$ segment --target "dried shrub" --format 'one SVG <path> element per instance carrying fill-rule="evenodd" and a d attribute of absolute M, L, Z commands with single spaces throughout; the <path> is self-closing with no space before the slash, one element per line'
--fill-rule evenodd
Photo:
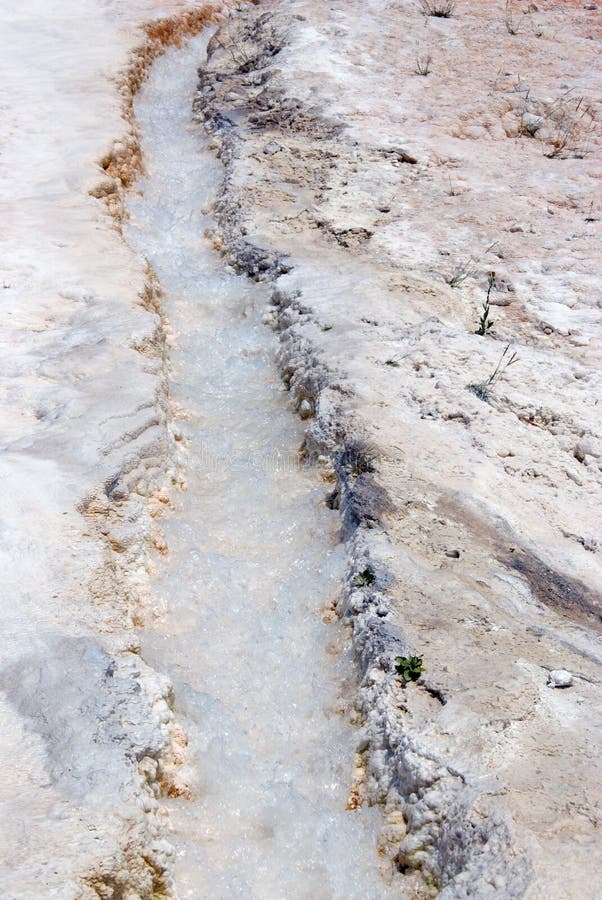
<path fill-rule="evenodd" d="M 589 150 L 589 142 L 595 127 L 595 113 L 591 106 L 585 102 L 584 97 L 574 98 L 564 97 L 551 107 L 546 116 L 546 121 L 549 131 L 544 147 L 544 155 L 550 158 L 583 158 Z"/>
<path fill-rule="evenodd" d="M 448 18 L 452 16 L 454 12 L 456 4 L 453 0 L 421 0 L 421 5 L 424 15 L 429 16 L 445 18 Z"/>
<path fill-rule="evenodd" d="M 590 150 L 590 141 L 596 126 L 594 109 L 583 96 L 575 97 L 570 89 L 553 102 L 539 100 L 530 96 L 528 90 L 524 98 L 515 110 L 520 119 L 519 136 L 537 137 L 541 142 L 544 155 L 549 158 L 584 158 Z"/>
<path fill-rule="evenodd" d="M 511 0 L 506 0 L 505 14 L 504 21 L 506 29 L 509 34 L 514 36 L 518 34 L 520 29 L 520 25 L 514 17 L 514 9 Z"/>
<path fill-rule="evenodd" d="M 423 76 L 427 76 L 430 72 L 430 65 L 432 61 L 432 56 L 429 54 L 424 54 L 416 56 L 415 74 Z"/>

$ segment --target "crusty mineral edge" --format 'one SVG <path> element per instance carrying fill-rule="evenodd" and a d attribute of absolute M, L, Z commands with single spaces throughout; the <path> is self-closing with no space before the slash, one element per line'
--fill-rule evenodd
<path fill-rule="evenodd" d="M 134 112 L 135 97 L 147 79 L 152 63 L 170 47 L 180 47 L 188 40 L 202 31 L 205 27 L 219 23 L 222 18 L 241 4 L 235 0 L 222 0 L 222 2 L 204 4 L 197 8 L 189 9 L 177 15 L 150 21 L 140 26 L 145 38 L 142 43 L 132 50 L 129 62 L 116 78 L 117 88 L 122 98 L 123 117 L 128 127 L 124 133 L 98 162 L 107 176 L 91 192 L 96 198 L 104 200 L 117 224 L 121 227 L 125 214 L 125 195 L 144 170 L 140 144 L 140 138 Z"/>
<path fill-rule="evenodd" d="M 80 509 L 98 541 L 104 546 L 104 561 L 94 575 L 89 591 L 99 605 L 110 596 L 117 611 L 103 627 L 109 630 L 142 627 L 154 608 L 149 579 L 155 568 L 153 557 L 168 550 L 158 521 L 170 506 L 170 490 L 186 488 L 173 426 L 176 413 L 169 395 L 169 324 L 163 308 L 161 287 L 151 264 L 146 264 L 146 280 L 139 294 L 140 305 L 155 318 L 155 328 L 133 347 L 145 357 L 156 374 L 155 411 L 159 437 L 139 454 L 135 448 L 116 477 L 82 500 Z M 178 768 L 185 760 L 187 737 L 174 716 L 171 687 L 165 679 L 158 678 L 158 697 L 153 703 L 160 706 L 162 745 L 138 759 L 141 791 L 149 798 L 142 804 L 146 814 L 146 826 L 133 823 L 121 852 L 82 876 L 81 897 L 126 895 L 148 898 L 173 896 L 173 886 L 169 872 L 169 846 L 165 843 L 166 817 L 158 802 L 161 796 L 188 797 L 187 785 L 178 777 Z M 145 170 L 134 108 L 135 97 L 147 79 L 152 63 L 170 47 L 179 47 L 210 25 L 216 25 L 241 4 L 226 0 L 186 10 L 174 16 L 152 20 L 140 26 L 145 39 L 131 51 L 129 62 L 116 78 L 126 129 L 98 162 L 106 176 L 89 192 L 105 204 L 120 233 L 127 218 L 127 194 Z M 124 523 L 135 519 L 137 534 Z M 137 641 L 132 637 L 130 651 L 138 652 Z M 145 666 L 147 679 L 153 680 L 153 673 Z M 136 439 L 138 435 L 125 435 L 123 440 Z"/>
<path fill-rule="evenodd" d="M 411 656 L 416 650 L 401 630 L 391 587 L 395 577 L 386 562 L 392 548 L 389 530 L 392 502 L 377 472 L 382 462 L 365 437 L 365 424 L 354 410 L 359 405 L 352 382 L 330 364 L 328 356 L 313 336 L 334 326 L 336 312 L 325 323 L 304 293 L 303 279 L 294 279 L 296 239 L 316 249 L 321 231 L 332 247 L 332 237 L 310 208 L 294 216 L 288 211 L 297 186 L 308 188 L 308 171 L 315 164 L 322 187 L 336 180 L 337 162 L 349 156 L 351 173 L 361 156 L 356 144 L 347 144 L 340 122 L 330 121 L 298 98 L 304 94 L 287 93 L 285 54 L 278 56 L 304 16 L 287 14 L 286 4 L 273 4 L 267 12 L 249 10 L 210 44 L 208 64 L 201 73 L 196 112 L 213 136 L 212 145 L 225 166 L 223 189 L 215 209 L 217 228 L 213 241 L 237 270 L 253 278 L 274 281 L 273 310 L 267 316 L 281 335 L 280 367 L 294 404 L 303 418 L 314 416 L 306 434 L 306 449 L 334 483 L 329 502 L 340 509 L 349 558 L 349 576 L 337 612 L 353 625 L 353 638 L 363 671 L 356 704 L 361 733 L 349 808 L 365 802 L 382 804 L 384 815 L 381 851 L 390 857 L 396 870 L 407 876 L 410 895 L 466 896 L 490 885 L 507 898 L 525 896 L 533 877 L 528 838 L 517 845 L 503 781 L 481 762 L 477 750 L 457 757 L 443 750 L 446 725 L 436 734 L 432 725 L 449 696 L 427 677 L 407 696 L 400 690 L 392 662 L 396 656 Z M 319 260 L 324 273 L 326 254 L 339 253 L 338 260 L 364 238 L 359 228 L 345 233 L 342 249 L 326 250 Z M 373 582 L 360 585 L 356 575 L 370 569 Z M 236 54 L 253 61 L 252 66 L 236 64 Z M 413 578 L 429 577 L 427 566 Z M 401 161 L 412 166 L 417 159 L 407 156 Z M 587 624 L 596 610 L 583 612 Z M 466 713 L 471 728 L 479 724 Z M 253 159 L 253 179 L 247 176 Z M 579 622 L 580 609 L 571 611 Z"/>

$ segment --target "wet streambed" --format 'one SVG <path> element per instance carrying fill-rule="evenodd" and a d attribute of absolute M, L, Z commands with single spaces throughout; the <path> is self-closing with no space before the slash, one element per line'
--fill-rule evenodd
<path fill-rule="evenodd" d="M 198 67 L 205 55 L 202 37 L 158 60 L 136 104 L 147 174 L 130 200 L 130 240 L 150 260 L 159 277 L 175 339 L 171 392 L 186 414 L 182 427 L 187 447 L 186 491 L 176 497 L 175 510 L 166 524 L 169 553 L 156 587 L 164 612 L 143 634 L 144 658 L 173 680 L 177 714 L 190 739 L 186 770 L 192 798 L 168 800 L 176 886 L 180 898 L 385 898 L 388 892 L 378 872 L 377 811 L 346 811 L 357 734 L 342 714 L 352 689 L 353 669 L 345 653 L 349 637 L 340 623 L 322 621 L 341 584 L 344 560 L 336 541 L 337 515 L 323 505 L 326 488 L 315 471 L 295 464 L 302 428 L 288 407 L 275 364 L 276 338 L 260 320 L 267 289 L 229 271 L 203 233 L 212 220 L 202 212 L 218 191 L 222 167 L 208 150 L 202 129 L 190 120 Z"/>

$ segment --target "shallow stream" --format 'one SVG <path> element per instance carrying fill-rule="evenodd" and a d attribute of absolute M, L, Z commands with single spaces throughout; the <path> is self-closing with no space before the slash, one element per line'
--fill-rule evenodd
<path fill-rule="evenodd" d="M 171 393 L 186 415 L 182 423 L 187 455 L 187 490 L 176 497 L 176 511 L 165 521 L 169 553 L 157 586 L 164 612 L 143 634 L 143 656 L 173 680 L 177 715 L 188 735 L 191 799 L 168 800 L 175 856 L 175 883 L 179 898 L 257 898 L 261 900 L 385 898 L 388 891 L 379 874 L 377 849 L 378 811 L 346 809 L 357 732 L 348 723 L 345 710 L 353 691 L 353 667 L 346 652 L 349 633 L 327 613 L 340 587 L 345 561 L 336 539 L 339 518 L 323 502 L 327 487 L 314 470 L 298 466 L 296 456 L 303 428 L 289 408 L 274 362 L 277 339 L 261 321 L 267 289 L 231 272 L 204 235 L 212 220 L 203 213 L 216 194 L 223 173 L 191 111 L 199 65 L 204 59 L 206 38 L 197 38 L 182 50 L 169 51 L 156 62 L 136 104 L 147 174 L 130 200 L 130 241 L 151 262 L 160 280 L 173 333 Z"/>

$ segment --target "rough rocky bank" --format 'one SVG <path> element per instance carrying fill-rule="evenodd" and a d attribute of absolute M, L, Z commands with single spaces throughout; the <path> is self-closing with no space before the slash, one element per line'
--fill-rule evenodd
<path fill-rule="evenodd" d="M 600 563 L 596 537 L 600 502 L 598 303 L 595 291 L 599 222 L 594 192 L 600 177 L 593 60 L 601 23 L 595 11 L 548 2 L 535 11 L 516 5 L 517 35 L 508 27 L 503 4 L 458 4 L 451 19 L 424 17 L 415 3 L 322 3 L 269 2 L 232 20 L 212 41 L 208 65 L 201 68 L 196 114 L 211 130 L 226 171 L 213 240 L 237 270 L 274 282 L 273 304 L 265 316 L 281 334 L 280 366 L 295 408 L 308 421 L 306 452 L 323 466 L 329 503 L 340 507 L 350 573 L 338 613 L 350 622 L 364 673 L 356 704 L 360 735 L 352 802 L 381 803 L 384 808 L 383 851 L 408 879 L 408 895 L 595 897 L 597 804 L 599 800 Z M 423 654 L 428 673 L 403 689 L 392 660 L 413 653 Z M 559 668 L 573 673 L 569 689 L 548 687 L 549 672 Z M 489 285 L 493 326 L 476 335 Z M 428 76 L 415 71 L 424 56 L 431 56 Z M 491 378 L 508 345 L 498 376 Z"/>

